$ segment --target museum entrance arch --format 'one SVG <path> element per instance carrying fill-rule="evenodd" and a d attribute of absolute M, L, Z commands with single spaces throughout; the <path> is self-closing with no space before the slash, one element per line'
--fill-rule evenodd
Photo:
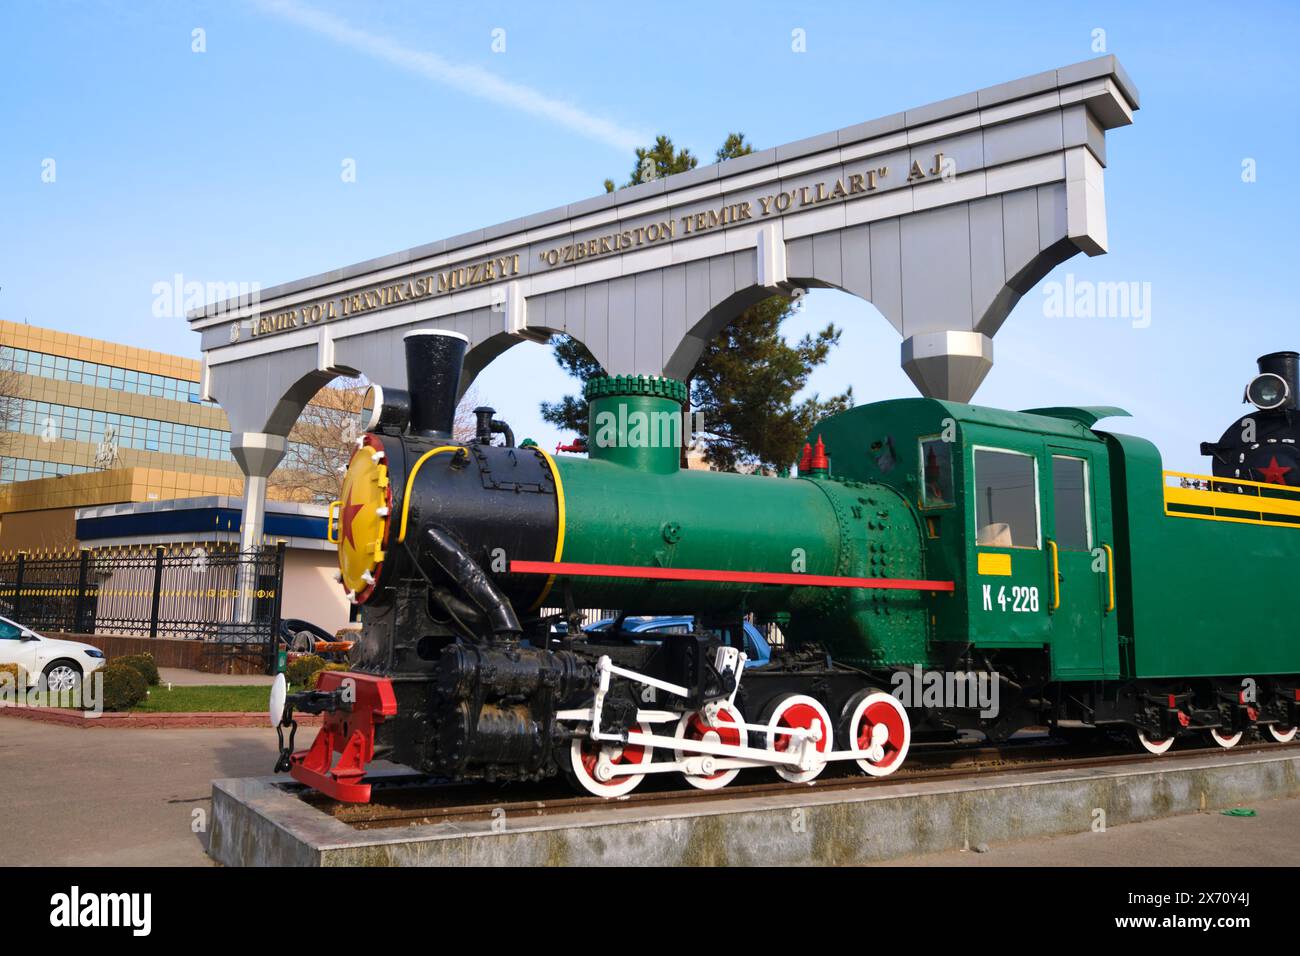
<path fill-rule="evenodd" d="M 1107 246 L 1103 178 L 1108 130 L 1131 123 L 1139 95 L 1115 57 L 1104 56 L 525 217 L 197 310 L 187 318 L 202 340 L 205 396 L 220 402 L 231 422 L 232 450 L 246 477 L 245 546 L 259 543 L 265 480 L 283 452 L 291 423 L 316 389 L 334 375 L 362 373 L 374 381 L 402 380 L 401 335 L 415 327 L 455 329 L 471 340 L 463 387 L 512 344 L 564 332 L 583 342 L 610 374 L 683 374 L 703 347 L 712 325 L 741 303 L 801 287 L 836 287 L 871 301 L 901 335 L 901 364 L 923 395 L 968 401 L 993 363 L 993 338 L 1017 300 L 1055 265 L 1078 252 L 1101 255 Z"/>

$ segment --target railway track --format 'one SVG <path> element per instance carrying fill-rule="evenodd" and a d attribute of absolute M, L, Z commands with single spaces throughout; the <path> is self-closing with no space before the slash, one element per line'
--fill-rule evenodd
<path fill-rule="evenodd" d="M 886 778 L 869 778 L 844 765 L 833 765 L 814 781 L 802 784 L 770 780 L 765 768 L 743 772 L 736 783 L 718 791 L 694 790 L 671 778 L 649 782 L 631 795 L 614 801 L 576 794 L 560 780 L 531 785 L 509 784 L 404 782 L 391 785 L 376 784 L 370 804 L 340 804 L 311 791 L 303 794 L 303 799 L 347 825 L 362 830 L 454 823 L 542 817 L 610 806 L 668 807 L 729 800 L 738 797 L 779 795 L 793 791 L 879 790 L 922 781 L 963 778 L 991 772 L 1014 773 L 1054 768 L 1069 769 L 1159 762 L 1162 767 L 1207 754 L 1300 752 L 1300 743 L 1246 742 L 1229 751 L 1215 746 L 1188 746 L 1156 758 L 1146 753 L 1117 753 L 1092 745 L 1080 745 L 1041 736 L 1001 745 L 917 745 L 905 766 Z"/>

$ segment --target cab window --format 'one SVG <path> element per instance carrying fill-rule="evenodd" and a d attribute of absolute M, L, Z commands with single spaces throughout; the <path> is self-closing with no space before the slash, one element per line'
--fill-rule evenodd
<path fill-rule="evenodd" d="M 22 633 L 22 629 L 17 625 L 7 621 L 0 620 L 0 640 L 20 640 Z"/>
<path fill-rule="evenodd" d="M 922 439 L 920 447 L 920 458 L 923 507 L 929 508 L 949 506 L 954 503 L 953 486 L 951 443 L 936 439 Z"/>
<path fill-rule="evenodd" d="M 996 449 L 975 449 L 974 454 L 974 485 L 976 504 L 976 542 L 977 546 L 1012 548 L 1039 548 L 1039 516 L 1036 459 L 1026 454 Z"/>
<path fill-rule="evenodd" d="M 1053 510 L 1055 537 L 1059 549 L 1073 551 L 1090 551 L 1092 546 L 1087 487 L 1087 464 L 1083 459 L 1064 456 L 1053 456 L 1052 461 Z"/>

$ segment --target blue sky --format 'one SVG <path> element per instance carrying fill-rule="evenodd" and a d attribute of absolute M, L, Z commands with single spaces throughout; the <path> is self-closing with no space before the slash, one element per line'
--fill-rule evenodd
<path fill-rule="evenodd" d="M 663 131 L 707 160 L 729 131 L 741 130 L 758 146 L 772 146 L 1093 56 L 1098 28 L 1142 93 L 1134 126 L 1110 131 L 1106 180 L 1110 254 L 1070 259 L 1047 278 L 1150 283 L 1151 325 L 1137 329 L 1129 319 L 1049 317 L 1041 288 L 1026 295 L 995 339 L 995 366 L 975 400 L 986 405 L 1118 404 L 1136 417 L 1114 427 L 1156 440 L 1171 467 L 1205 471 L 1197 443 L 1216 438 L 1238 413 L 1241 390 L 1261 352 L 1300 347 L 1300 206 L 1292 168 L 1300 151 L 1300 17 L 1294 4 L 839 4 L 664 2 L 653 4 L 347 4 L 331 0 L 233 0 L 221 3 L 5 3 L 0 16 L 0 317 L 195 356 L 198 342 L 181 317 L 154 317 L 153 286 L 179 273 L 189 280 L 275 284 L 570 202 L 599 192 L 604 178 L 626 179 L 633 144 Z M 870 304 L 834 291 L 814 291 L 786 330 L 791 337 L 831 320 L 845 328 L 841 346 L 810 386 L 827 394 L 852 383 L 859 403 L 916 392 L 899 368 L 897 335 Z M 479 379 L 479 393 L 523 434 L 551 444 L 562 437 L 540 422 L 536 404 L 572 388 L 543 347 L 529 344 L 510 350 Z M 791 52 L 791 30 L 805 30 L 807 52 Z M 355 183 L 339 176 L 345 158 L 356 161 Z M 205 31 L 206 52 L 191 51 L 195 28 Z M 491 51 L 496 28 L 504 29 L 505 52 Z M 1242 182 L 1244 160 L 1254 160 L 1255 182 Z M 41 182 L 48 159 L 54 159 L 55 182 Z"/>

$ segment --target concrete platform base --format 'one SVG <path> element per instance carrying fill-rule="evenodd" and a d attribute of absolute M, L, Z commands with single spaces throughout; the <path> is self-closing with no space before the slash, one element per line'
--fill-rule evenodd
<path fill-rule="evenodd" d="M 990 774 L 958 780 L 865 781 L 861 787 L 783 791 L 778 794 L 702 800 L 685 791 L 682 801 L 617 802 L 554 815 L 511 818 L 507 809 L 480 822 L 444 823 L 358 831 L 302 801 L 285 777 L 215 780 L 210 855 L 226 865 L 349 866 L 366 865 L 455 866 L 480 865 L 744 865 L 859 864 L 918 854 L 1071 833 L 1300 794 L 1300 751 L 1288 748 L 1276 751 L 1192 753 L 1112 766 Z"/>

